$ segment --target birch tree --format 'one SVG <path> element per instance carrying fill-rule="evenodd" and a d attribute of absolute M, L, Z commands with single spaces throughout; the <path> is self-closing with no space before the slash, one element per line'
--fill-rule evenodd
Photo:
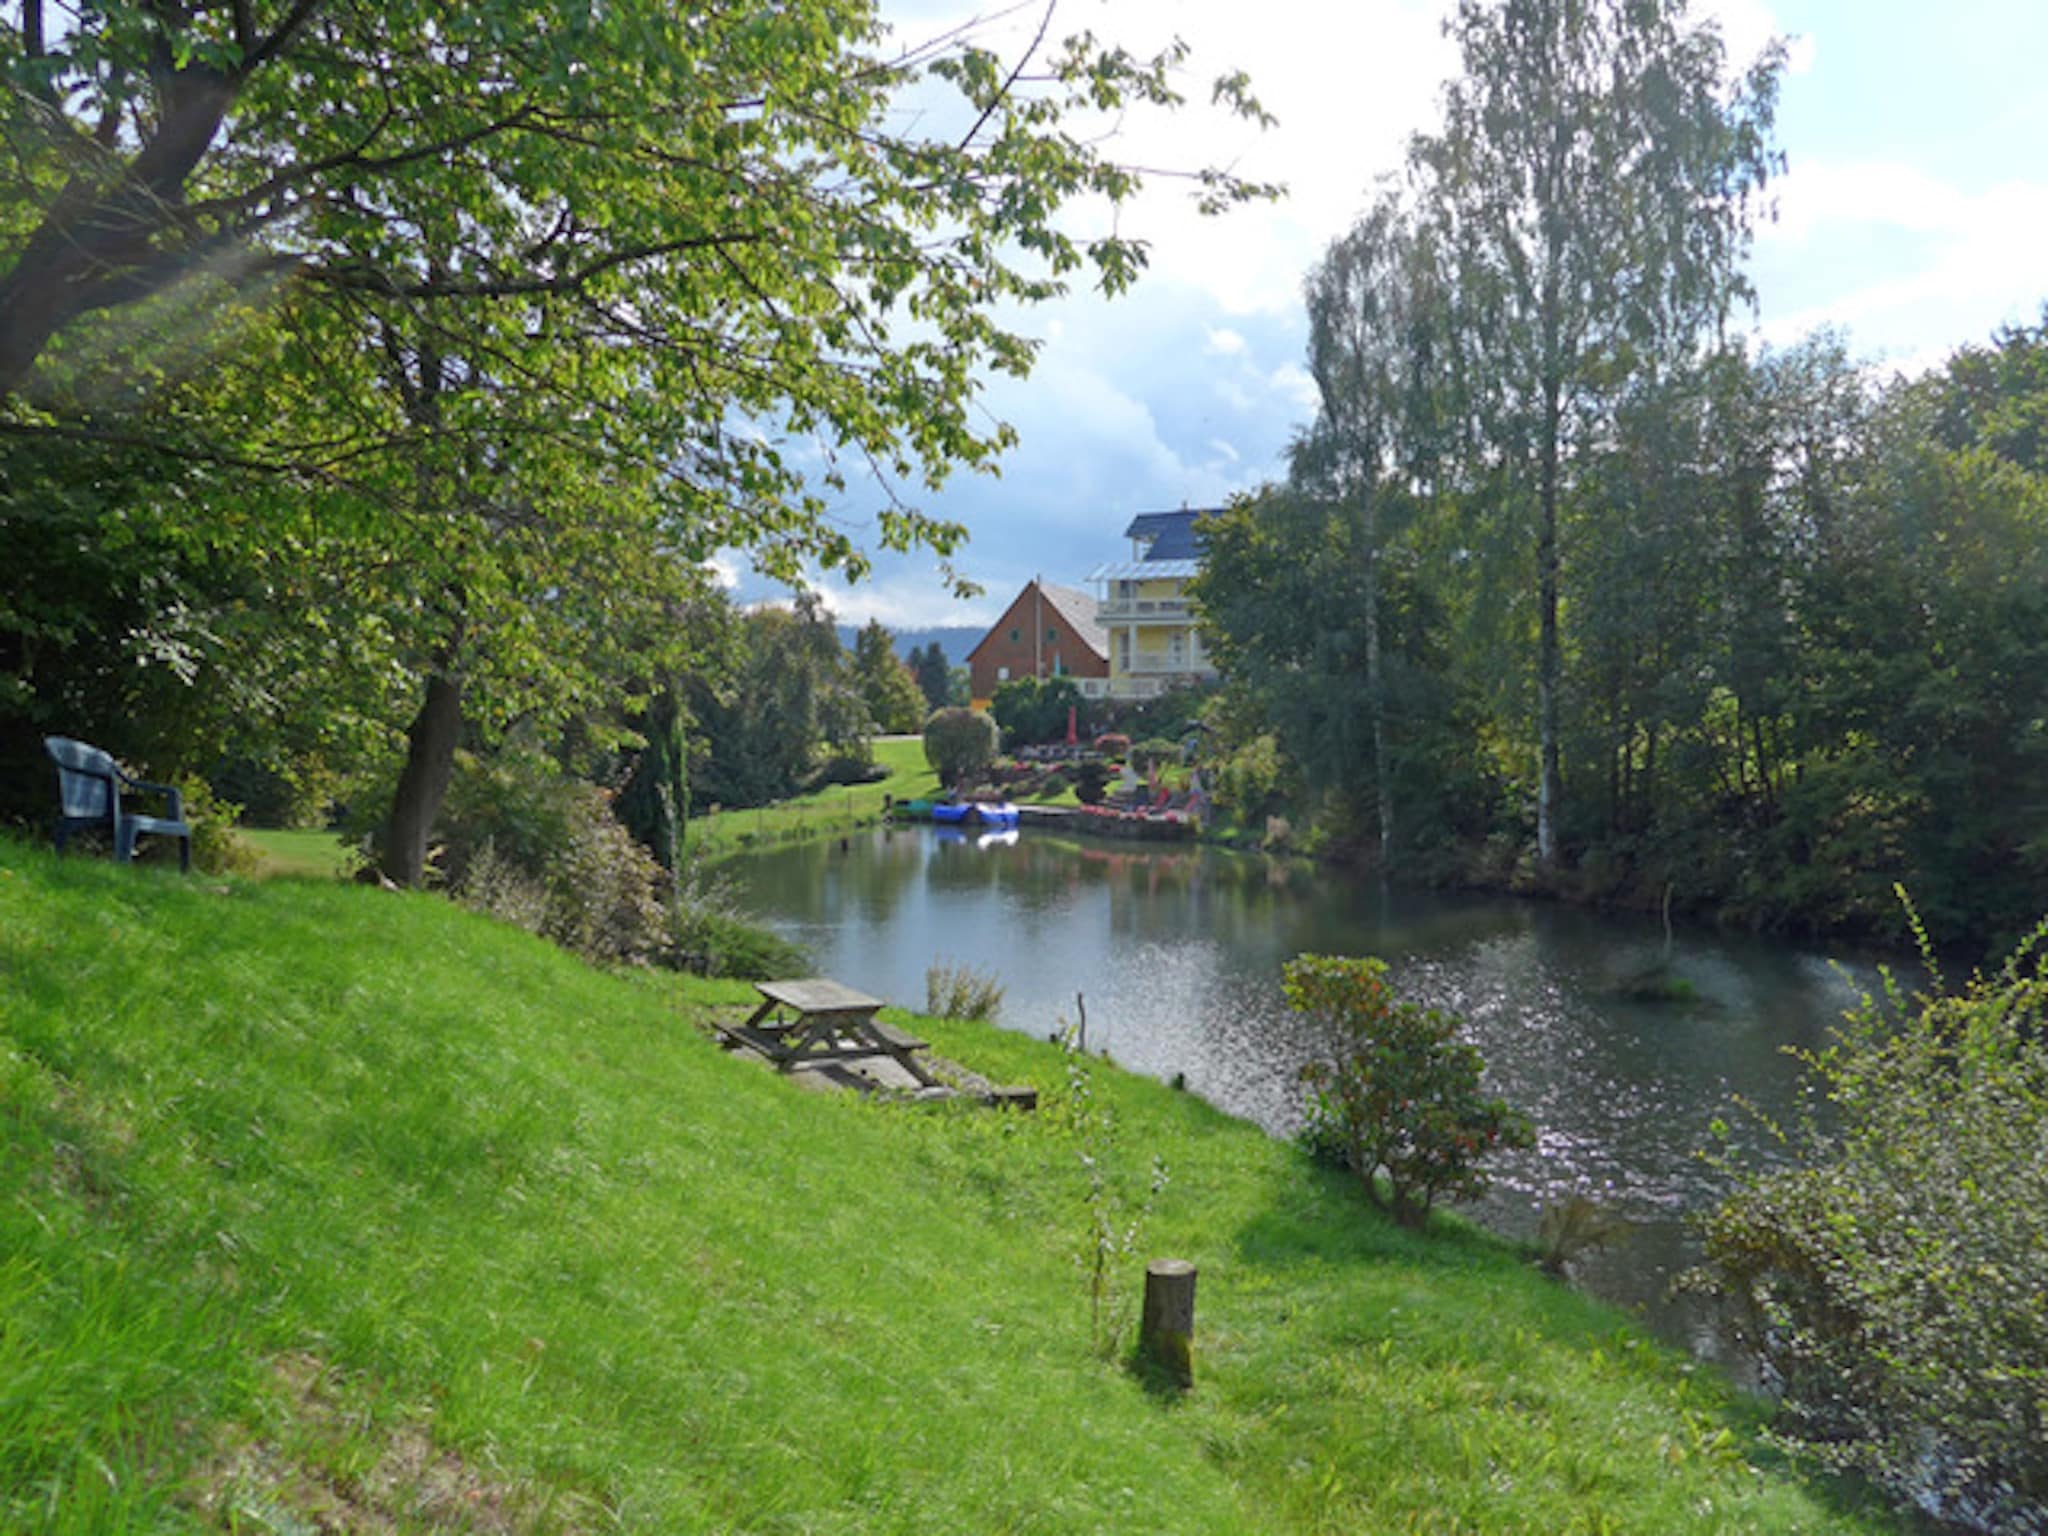
<path fill-rule="evenodd" d="M 1411 159 L 1454 263 L 1465 368 L 1482 437 L 1506 474 L 1534 556 L 1539 859 L 1555 862 L 1561 797 L 1560 694 L 1566 683 L 1561 609 L 1567 554 L 1560 542 L 1560 505 L 1572 490 L 1579 456 L 1600 438 L 1619 385 L 1697 347 L 1748 291 L 1741 267 L 1766 181 L 1779 162 L 1769 140 L 1783 49 L 1775 43 L 1744 73 L 1732 78 L 1717 28 L 1691 19 L 1686 0 L 1462 0 L 1446 28 L 1460 50 L 1463 71 L 1446 89 L 1443 127 L 1415 141 Z"/>

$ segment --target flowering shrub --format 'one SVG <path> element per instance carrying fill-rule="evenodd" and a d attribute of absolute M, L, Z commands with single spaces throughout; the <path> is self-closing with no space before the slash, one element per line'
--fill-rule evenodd
<path fill-rule="evenodd" d="M 1342 1162 L 1360 1177 L 1370 1195 L 1405 1225 L 1422 1226 L 1437 1198 L 1468 1199 L 1483 1193 L 1486 1182 L 1477 1161 L 1497 1148 L 1533 1145 L 1533 1128 L 1527 1117 L 1480 1092 L 1481 1056 L 1477 1048 L 1456 1040 L 1460 1019 L 1398 999 L 1385 980 L 1385 964 L 1378 959 L 1302 955 L 1288 963 L 1282 977 L 1288 1007 L 1320 1019 L 1335 1037 L 1336 1059 L 1305 1067 L 1303 1077 L 1314 1089 L 1303 1140 L 1319 1155 Z"/>
<path fill-rule="evenodd" d="M 1106 758 L 1113 761 L 1120 761 L 1130 752 L 1131 740 L 1127 735 L 1111 732 L 1097 736 L 1094 740 L 1094 748 Z"/>

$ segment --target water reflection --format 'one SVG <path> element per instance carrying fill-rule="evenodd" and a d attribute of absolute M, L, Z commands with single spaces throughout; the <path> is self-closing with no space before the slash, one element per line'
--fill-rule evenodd
<path fill-rule="evenodd" d="M 1667 1281 L 1686 1261 L 1683 1216 L 1714 1198 L 1720 1178 L 1696 1156 L 1737 1092 L 1774 1117 L 1795 1108 L 1798 1074 L 1784 1047 L 1816 1045 L 1874 973 L 1778 946 L 1713 936 L 1681 936 L 1670 954 L 1671 972 L 1692 989 L 1685 1001 L 1649 1002 L 1630 996 L 1626 982 L 1664 952 L 1656 922 L 1606 918 L 1542 904 L 1385 889 L 1296 863 L 1194 848 L 1157 849 L 1027 834 L 986 840 L 885 827 L 864 838 L 763 852 L 730 865 L 745 900 L 810 952 L 822 973 L 911 1007 L 923 1004 L 926 968 L 940 959 L 994 972 L 1006 986 L 1002 1023 L 1043 1036 L 1076 1017 L 1076 993 L 1084 995 L 1091 1047 L 1161 1079 L 1183 1073 L 1192 1091 L 1280 1136 L 1301 1122 L 1300 1066 L 1322 1050 L 1311 1024 L 1283 1007 L 1278 983 L 1282 963 L 1301 951 L 1381 955 L 1405 995 L 1464 1014 L 1487 1060 L 1491 1086 L 1530 1112 L 1540 1128 L 1537 1148 L 1502 1160 L 1483 1220 L 1516 1236 L 1533 1232 L 1540 1206 L 1575 1191 L 1594 1195 L 1638 1224 L 1628 1241 L 1587 1263 L 1581 1279 L 1608 1298 L 1644 1308 L 1660 1332 L 1699 1345 L 1702 1319 L 1665 1301 Z"/>

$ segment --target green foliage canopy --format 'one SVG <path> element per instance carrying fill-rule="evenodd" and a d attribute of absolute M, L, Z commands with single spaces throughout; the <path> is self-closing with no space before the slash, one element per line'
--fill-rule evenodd
<path fill-rule="evenodd" d="M 909 668 L 895 655 L 893 635 L 877 620 L 873 620 L 858 632 L 851 662 L 853 680 L 877 730 L 890 734 L 907 734 L 919 730 L 929 708 Z"/>
<path fill-rule="evenodd" d="M 827 512 L 851 461 L 882 476 L 873 535 L 883 548 L 953 547 L 962 530 L 919 513 L 898 488 L 936 486 L 954 465 L 987 467 L 1011 437 L 973 409 L 984 376 L 1027 371 L 1034 350 L 1012 317 L 1086 273 L 1116 293 L 1144 266 L 1143 243 L 1121 235 L 1079 242 L 1057 216 L 1076 197 L 1124 201 L 1140 184 L 1082 121 L 1133 107 L 1175 107 L 1179 48 L 1144 59 L 1080 36 L 1001 58 L 967 28 L 928 46 L 894 47 L 867 0 L 704 11 L 651 1 L 495 0 L 454 8 L 412 0 L 367 9 L 326 0 L 90 7 L 57 24 L 32 0 L 0 23 L 0 120 L 12 179 L 0 222 L 0 426 L 85 443 L 141 441 L 156 453 L 161 492 L 111 514 L 256 571 L 296 650 L 292 674 L 395 671 L 426 690 L 398 799 L 413 802 L 400 877 L 410 877 L 462 731 L 604 705 L 637 656 L 659 670 L 666 608 L 697 594 L 690 570 L 720 548 L 744 549 L 771 574 L 865 566 L 866 554 Z M 1195 176 L 1210 209 L 1266 192 L 1224 174 Z M 1252 117 L 1264 116 L 1235 76 L 1218 97 Z"/>

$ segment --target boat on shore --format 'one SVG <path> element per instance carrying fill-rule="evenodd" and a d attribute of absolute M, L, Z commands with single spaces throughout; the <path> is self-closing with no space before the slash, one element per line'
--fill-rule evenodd
<path fill-rule="evenodd" d="M 1020 818 L 1017 806 L 1007 801 L 975 801 L 971 802 L 932 802 L 929 807 L 929 818 L 939 825 L 998 829 L 1017 828 Z"/>

